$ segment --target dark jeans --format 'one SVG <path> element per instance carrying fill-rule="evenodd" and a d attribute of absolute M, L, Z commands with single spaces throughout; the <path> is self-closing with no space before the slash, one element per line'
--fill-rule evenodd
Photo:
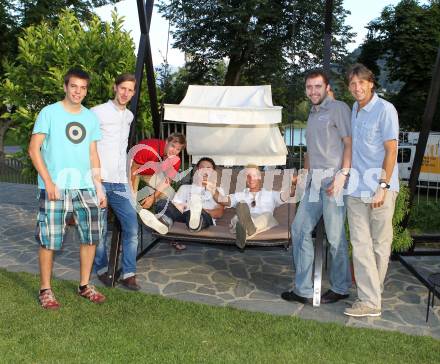
<path fill-rule="evenodd" d="M 174 222 L 180 222 L 185 223 L 188 228 L 192 231 L 199 231 L 213 225 L 213 219 L 206 211 L 202 210 L 200 217 L 200 221 L 199 225 L 197 229 L 191 229 L 189 226 L 190 216 L 190 212 L 189 210 L 182 213 L 177 209 L 173 203 L 164 199 L 161 199 L 156 202 L 154 209 L 156 214 L 161 213 L 169 218 Z"/>

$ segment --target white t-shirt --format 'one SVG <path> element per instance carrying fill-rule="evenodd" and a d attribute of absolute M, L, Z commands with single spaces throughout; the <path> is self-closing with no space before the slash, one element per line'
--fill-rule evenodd
<path fill-rule="evenodd" d="M 263 189 L 255 193 L 251 192 L 247 187 L 243 192 L 237 192 L 233 194 L 229 195 L 231 202 L 231 207 L 235 207 L 238 203 L 242 201 L 246 202 L 249 206 L 250 212 L 252 214 L 261 214 L 266 212 L 273 213 L 274 209 L 285 202 L 281 200 L 280 191 L 275 191 Z M 255 205 L 253 208 L 252 203 L 255 200 Z"/>
<path fill-rule="evenodd" d="M 127 148 L 130 126 L 133 119 L 133 114 L 129 109 L 119 110 L 111 99 L 108 102 L 94 107 L 91 109 L 97 116 L 99 120 L 102 135 L 102 139 L 97 143 L 97 147 L 101 165 L 101 175 L 104 182 L 117 183 L 128 183 L 126 167 L 127 153 Z"/>
<path fill-rule="evenodd" d="M 214 199 L 212 194 L 203 187 L 192 184 L 190 185 L 183 185 L 179 188 L 172 201 L 173 203 L 183 205 L 185 211 L 189 210 L 189 203 L 191 199 L 191 196 L 193 193 L 201 195 L 202 201 L 202 209 L 214 209 L 220 206 Z"/>

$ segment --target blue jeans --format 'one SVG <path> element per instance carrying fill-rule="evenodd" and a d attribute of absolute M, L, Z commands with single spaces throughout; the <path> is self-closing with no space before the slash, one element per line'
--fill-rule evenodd
<path fill-rule="evenodd" d="M 314 258 L 314 245 L 312 239 L 312 233 L 321 216 L 323 216 L 327 240 L 330 245 L 331 263 L 329 281 L 330 279 L 331 290 L 339 294 L 347 294 L 352 282 L 349 261 L 347 246 L 347 241 L 345 235 L 345 227 L 346 205 L 338 206 L 334 198 L 327 195 L 326 191 L 326 187 L 321 187 L 319 191 L 313 191 L 315 196 L 318 197 L 316 202 L 310 202 L 309 199 L 312 187 L 308 187 L 301 201 L 292 226 L 293 257 L 296 270 L 295 277 L 295 292 L 302 297 L 313 298 L 313 285 L 312 278 Z"/>
<path fill-rule="evenodd" d="M 136 271 L 136 261 L 138 242 L 138 225 L 137 214 L 129 199 L 130 194 L 128 185 L 121 183 L 113 183 L 103 182 L 103 186 L 106 191 L 107 200 L 108 204 L 112 209 L 121 224 L 122 238 L 122 275 L 123 279 L 135 275 Z M 100 243 L 97 247 L 94 262 L 94 271 L 101 275 L 106 269 L 108 264 L 107 249 L 106 245 L 107 237 L 107 208 L 105 212 L 104 236 Z"/>

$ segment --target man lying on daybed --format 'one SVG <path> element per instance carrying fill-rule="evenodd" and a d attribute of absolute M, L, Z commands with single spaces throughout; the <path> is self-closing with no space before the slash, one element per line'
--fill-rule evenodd
<path fill-rule="evenodd" d="M 215 224 L 215 220 L 221 217 L 224 211 L 224 207 L 213 199 L 212 193 L 204 187 L 207 183 L 208 179 L 216 179 L 215 172 L 216 167 L 214 161 L 210 158 L 205 157 L 200 159 L 196 165 L 192 185 L 181 185 L 171 201 L 163 199 L 157 201 L 154 207 L 156 215 L 148 210 L 144 210 L 143 222 L 148 226 L 161 234 L 167 234 L 173 222 L 181 222 L 185 223 L 190 231 L 199 231 Z"/>
<path fill-rule="evenodd" d="M 258 166 L 254 165 L 247 165 L 244 171 L 246 178 L 246 188 L 242 191 L 231 194 L 227 196 L 223 196 L 219 190 L 211 180 L 204 182 L 213 195 L 215 201 L 226 207 L 235 207 L 236 211 L 236 215 L 231 220 L 230 226 L 231 232 L 236 234 L 236 244 L 240 249 L 244 249 L 248 238 L 279 225 L 273 214 L 275 208 L 287 202 L 291 193 L 290 191 L 274 191 L 263 188 L 262 183 L 262 177 Z M 292 184 L 296 182 L 296 177 L 292 176 Z"/>

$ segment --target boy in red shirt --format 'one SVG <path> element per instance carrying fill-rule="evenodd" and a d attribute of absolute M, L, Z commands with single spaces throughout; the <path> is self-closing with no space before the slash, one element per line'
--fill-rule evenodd
<path fill-rule="evenodd" d="M 186 139 L 184 135 L 179 133 L 172 133 L 166 140 L 154 139 L 145 139 L 141 141 L 135 146 L 136 150 L 132 163 L 131 170 L 131 182 L 134 192 L 137 193 L 140 179 L 144 181 L 148 187 L 145 199 L 138 195 L 139 204 L 145 209 L 149 208 L 159 199 L 172 199 L 175 193 L 174 189 L 170 185 L 172 180 L 178 172 L 181 162 L 179 155 L 186 145 Z"/>

